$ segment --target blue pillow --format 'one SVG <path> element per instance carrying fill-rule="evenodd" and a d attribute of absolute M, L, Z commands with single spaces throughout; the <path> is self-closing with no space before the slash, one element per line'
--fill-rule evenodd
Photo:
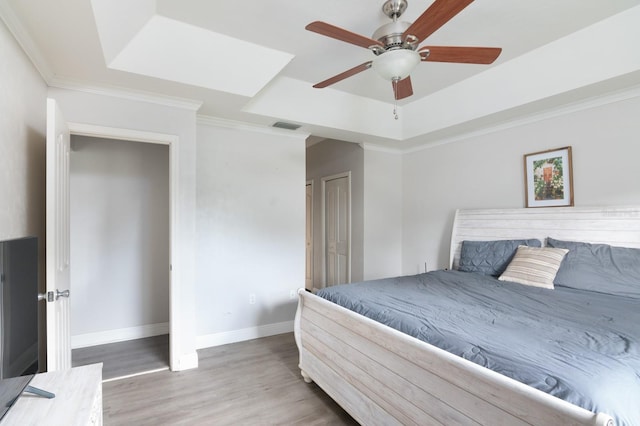
<path fill-rule="evenodd" d="M 640 298 L 640 249 L 619 247 L 602 244 L 593 244 L 589 243 L 557 240 L 549 237 L 547 241 L 547 246 L 560 248 L 570 249 L 562 263 L 554 281 L 555 285 L 628 297 Z"/>
<path fill-rule="evenodd" d="M 496 277 L 500 276 L 506 269 L 513 257 L 519 245 L 524 245 L 532 247 L 541 247 L 541 242 L 536 239 L 521 239 L 517 240 L 472 241 L 466 240 L 462 242 L 461 252 L 458 270 L 466 272 L 473 272 Z"/>

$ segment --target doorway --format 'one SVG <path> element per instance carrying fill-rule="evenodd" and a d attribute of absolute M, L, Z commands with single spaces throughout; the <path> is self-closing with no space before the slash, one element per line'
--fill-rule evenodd
<path fill-rule="evenodd" d="M 71 335 L 73 366 L 83 365 L 87 362 L 104 362 L 103 377 L 107 379 L 169 367 L 169 225 L 169 149 L 167 145 L 143 143 L 73 135 L 71 139 L 70 167 L 71 271 L 71 285 L 74 294 L 71 300 Z"/>
<path fill-rule="evenodd" d="M 347 283 L 351 282 L 351 177 L 350 172 L 340 174 L 322 178 L 323 222 L 324 268 L 325 286 Z"/>
<path fill-rule="evenodd" d="M 118 128 L 100 126 L 89 124 L 68 122 L 68 131 L 71 135 L 92 137 L 133 142 L 140 142 L 167 146 L 169 153 L 169 222 L 168 226 L 169 242 L 169 264 L 167 265 L 169 278 L 169 318 L 168 329 L 169 365 L 172 370 L 180 369 L 180 357 L 179 352 L 181 331 L 175 319 L 180 313 L 175 306 L 177 289 L 179 284 L 179 277 L 174 276 L 174 268 L 171 266 L 176 264 L 176 245 L 177 219 L 179 187 L 178 160 L 177 154 L 179 147 L 179 138 L 175 135 Z M 71 353 L 69 352 L 69 365 L 71 362 Z M 109 293 L 107 288 L 105 294 Z"/>

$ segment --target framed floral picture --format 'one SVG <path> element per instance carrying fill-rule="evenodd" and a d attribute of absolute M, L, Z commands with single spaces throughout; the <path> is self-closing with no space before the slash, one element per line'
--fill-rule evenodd
<path fill-rule="evenodd" d="M 528 154 L 524 155 L 526 207 L 574 206 L 573 189 L 571 146 L 561 148 Z"/>

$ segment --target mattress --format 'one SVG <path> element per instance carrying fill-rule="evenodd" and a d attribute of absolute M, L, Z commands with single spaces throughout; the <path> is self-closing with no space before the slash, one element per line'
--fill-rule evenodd
<path fill-rule="evenodd" d="M 618 425 L 640 425 L 640 300 L 636 299 L 562 287 L 551 290 L 500 281 L 492 277 L 462 271 L 435 271 L 423 274 L 335 286 L 320 290 L 317 295 L 351 310 L 487 368 L 594 412 L 604 412 L 612 416 Z"/>

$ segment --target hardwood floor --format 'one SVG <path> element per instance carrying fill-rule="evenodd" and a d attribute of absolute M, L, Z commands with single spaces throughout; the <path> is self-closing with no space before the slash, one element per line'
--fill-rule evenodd
<path fill-rule="evenodd" d="M 181 372 L 165 371 L 103 383 L 104 425 L 110 425 L 353 425 L 358 424 L 315 384 L 307 384 L 302 380 L 297 364 L 298 351 L 292 333 L 275 336 L 206 349 L 198 351 L 200 368 Z"/>
<path fill-rule="evenodd" d="M 152 337 L 77 349 L 72 350 L 72 363 L 73 367 L 103 362 L 103 379 L 107 380 L 139 373 L 169 368 L 169 335 L 161 335 Z"/>

